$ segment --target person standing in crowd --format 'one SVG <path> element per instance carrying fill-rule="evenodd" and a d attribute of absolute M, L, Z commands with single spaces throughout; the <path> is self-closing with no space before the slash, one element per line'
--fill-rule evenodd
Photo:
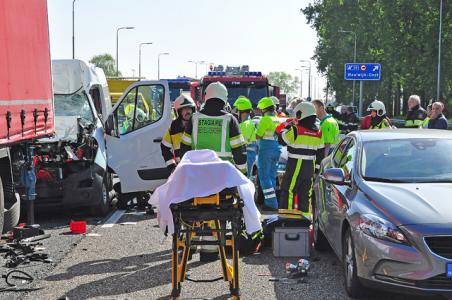
<path fill-rule="evenodd" d="M 448 129 L 448 121 L 444 115 L 443 113 L 444 107 L 443 103 L 441 102 L 434 102 L 432 105 L 432 110 L 431 117 L 428 124 L 428 129 Z"/>
<path fill-rule="evenodd" d="M 195 111 L 195 104 L 193 100 L 188 96 L 180 95 L 175 99 L 174 104 L 174 109 L 176 113 L 177 118 L 172 122 L 169 128 L 166 132 L 162 140 L 161 145 L 161 152 L 166 164 L 166 165 L 170 172 L 173 172 L 179 162 L 181 158 L 180 150 L 180 146 L 182 138 L 185 128 L 190 121 L 192 115 Z"/>
<path fill-rule="evenodd" d="M 204 108 L 192 115 L 192 121 L 187 124 L 181 142 L 181 157 L 189 150 L 209 149 L 215 151 L 220 159 L 233 163 L 243 174 L 247 175 L 247 158 L 246 154 L 245 141 L 240 131 L 240 127 L 236 118 L 230 113 L 225 110 L 228 99 L 228 92 L 226 87 L 220 82 L 213 82 L 206 87 L 205 94 L 205 103 Z M 200 251 L 200 261 L 213 261 L 218 259 L 218 247 L 211 245 L 202 245 Z M 214 236 L 203 236 L 202 239 L 208 241 L 214 240 Z M 208 227 L 213 228 L 215 225 L 209 222 Z"/>
<path fill-rule="evenodd" d="M 336 106 L 332 103 L 330 102 L 326 104 L 326 110 L 327 114 L 331 115 L 333 118 L 337 120 L 339 118 L 340 114 L 337 110 L 336 112 Z M 319 101 L 321 100 L 316 100 Z"/>
<path fill-rule="evenodd" d="M 280 209 L 294 209 L 294 196 L 298 195 L 298 207 L 304 216 L 310 218 L 311 216 L 311 208 L 312 188 L 315 171 L 318 167 L 323 156 L 323 150 L 322 133 L 316 121 L 316 112 L 314 106 L 309 102 L 304 102 L 297 105 L 294 110 L 294 119 L 288 120 L 277 127 L 276 131 L 279 137 L 279 142 L 283 145 L 287 145 L 288 156 L 288 160 L 285 174 L 281 186 Z"/>
<path fill-rule="evenodd" d="M 244 96 L 239 96 L 234 104 L 234 108 L 236 108 L 238 112 L 238 118 L 240 125 L 240 129 L 246 143 L 247 164 L 248 172 L 248 178 L 252 176 L 253 165 L 256 159 L 257 152 L 256 133 L 256 129 L 255 125 L 254 120 L 251 119 L 252 104 L 250 100 Z"/>
<path fill-rule="evenodd" d="M 346 106 L 346 112 L 345 123 L 346 131 L 347 135 L 348 133 L 353 131 L 358 130 L 359 122 L 360 122 L 358 116 L 354 113 L 353 108 L 352 106 L 348 106 L 347 108 Z"/>
<path fill-rule="evenodd" d="M 235 165 L 242 173 L 247 174 L 247 163 L 245 141 L 240 131 L 239 123 L 233 115 L 225 110 L 228 94 L 227 89 L 221 82 L 214 82 L 207 86 L 205 94 L 205 104 L 203 109 L 193 115 L 192 122 L 187 123 L 181 142 L 181 157 L 189 150 L 208 149 L 215 151 L 221 159 L 229 161 Z"/>
<path fill-rule="evenodd" d="M 369 106 L 367 110 L 368 111 L 370 111 L 370 125 L 369 129 L 380 129 L 391 128 L 391 125 L 386 115 L 386 111 L 384 103 L 378 100 L 374 100 Z"/>
<path fill-rule="evenodd" d="M 320 129 L 322 133 L 322 136 L 324 144 L 324 155 L 327 156 L 329 155 L 330 151 L 339 141 L 339 133 L 340 133 L 338 124 L 334 117 L 326 112 L 325 108 L 325 104 L 320 100 L 313 100 L 312 103 L 315 108 L 317 117 L 320 119 Z"/>
<path fill-rule="evenodd" d="M 272 100 L 268 97 L 263 97 L 258 103 L 257 107 L 262 111 L 263 117 L 261 118 L 257 127 L 256 136 L 258 143 L 259 150 L 258 165 L 258 175 L 260 183 L 264 196 L 264 208 L 267 209 L 273 210 L 278 208 L 278 202 L 276 194 L 276 188 L 277 166 L 280 157 L 281 151 L 275 131 L 280 122 L 279 118 L 276 117 L 275 106 Z"/>
<path fill-rule="evenodd" d="M 411 95 L 408 100 L 408 110 L 404 128 L 417 128 L 421 127 L 424 120 L 427 116 L 427 112 L 421 107 L 421 101 L 419 96 L 417 95 Z"/>
<path fill-rule="evenodd" d="M 347 108 L 345 105 L 341 105 L 340 109 L 340 113 L 336 120 L 338 124 L 339 128 L 341 134 L 346 134 L 347 132 L 347 124 L 346 126 L 347 120 L 347 114 L 346 112 Z"/>

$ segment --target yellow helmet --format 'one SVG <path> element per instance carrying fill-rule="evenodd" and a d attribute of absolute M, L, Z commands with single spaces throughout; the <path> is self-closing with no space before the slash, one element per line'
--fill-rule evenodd
<path fill-rule="evenodd" d="M 240 96 L 234 103 L 234 107 L 235 107 L 240 111 L 244 111 L 251 110 L 252 108 L 252 104 L 250 100 L 244 96 Z"/>
<path fill-rule="evenodd" d="M 268 109 L 270 107 L 275 106 L 273 100 L 271 98 L 267 97 L 263 97 L 258 103 L 257 108 L 261 109 L 262 110 Z"/>

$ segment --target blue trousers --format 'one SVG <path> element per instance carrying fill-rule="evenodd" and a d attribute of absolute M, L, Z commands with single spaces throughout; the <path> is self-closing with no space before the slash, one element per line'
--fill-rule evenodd
<path fill-rule="evenodd" d="M 252 175 L 253 167 L 257 155 L 255 151 L 247 151 L 247 157 L 248 177 L 249 179 Z"/>
<path fill-rule="evenodd" d="M 278 201 L 276 195 L 276 187 L 277 167 L 281 151 L 279 146 L 276 141 L 265 140 L 261 140 L 259 146 L 258 169 L 258 174 L 261 187 L 263 192 L 264 198 L 264 203 L 267 207 L 278 208 Z"/>

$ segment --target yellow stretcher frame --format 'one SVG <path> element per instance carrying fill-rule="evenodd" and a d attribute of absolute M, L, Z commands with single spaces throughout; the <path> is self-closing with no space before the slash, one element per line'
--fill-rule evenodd
<path fill-rule="evenodd" d="M 243 211 L 242 213 L 243 201 L 236 193 L 229 192 L 223 192 L 207 197 L 197 198 L 178 204 L 171 205 L 175 230 L 173 234 L 172 251 L 172 286 L 171 299 L 180 299 L 181 289 L 181 283 L 185 280 L 197 282 L 211 282 L 223 279 L 229 283 L 231 299 L 236 300 L 242 299 L 240 295 L 240 280 L 238 238 L 242 222 Z M 216 279 L 206 280 L 192 280 L 187 277 L 187 264 L 192 245 L 216 245 L 219 247 L 220 259 L 222 270 L 222 277 Z M 216 240 L 212 241 L 193 240 L 194 236 L 200 236 L 213 235 Z M 230 246 L 232 250 L 232 265 L 227 259 L 225 247 Z M 226 233 L 232 233 L 232 238 L 229 240 L 226 239 Z M 231 225 L 230 230 L 226 226 L 227 220 Z"/>

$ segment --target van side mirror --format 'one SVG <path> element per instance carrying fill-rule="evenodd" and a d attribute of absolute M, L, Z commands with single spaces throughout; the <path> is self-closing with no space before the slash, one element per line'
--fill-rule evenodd
<path fill-rule="evenodd" d="M 115 136 L 115 132 L 114 119 L 113 114 L 110 114 L 107 119 L 105 123 L 105 130 L 106 134 L 110 135 L 111 136 Z"/>

